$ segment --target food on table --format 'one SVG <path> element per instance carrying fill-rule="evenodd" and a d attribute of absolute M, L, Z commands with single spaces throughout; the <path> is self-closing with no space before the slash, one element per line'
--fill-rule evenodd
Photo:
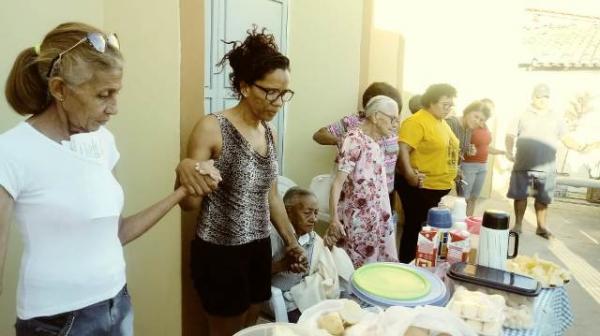
<path fill-rule="evenodd" d="M 345 330 L 343 320 L 338 312 L 332 312 L 323 314 L 317 321 L 318 328 L 325 330 L 330 334 L 335 336 L 342 335 Z"/>
<path fill-rule="evenodd" d="M 506 307 L 505 312 L 506 317 L 505 319 L 504 326 L 508 328 L 519 329 L 526 329 L 532 327 L 534 322 L 532 312 L 530 307 L 526 305 L 521 305 L 513 307 Z"/>
<path fill-rule="evenodd" d="M 505 307 L 505 300 L 503 296 L 495 294 L 487 294 L 477 291 L 470 291 L 461 286 L 458 286 L 447 308 L 457 316 L 461 318 L 477 333 L 483 335 L 499 335 L 504 319 L 503 311 Z"/>
<path fill-rule="evenodd" d="M 405 332 L 403 336 L 429 336 L 430 334 L 429 330 L 426 329 L 413 326 L 410 326 Z"/>
<path fill-rule="evenodd" d="M 288 327 L 284 326 L 275 326 L 272 332 L 272 336 L 299 336 L 298 334 Z"/>
<path fill-rule="evenodd" d="M 540 258 L 536 254 L 532 257 L 523 255 L 517 256 L 516 258 L 507 261 L 507 270 L 516 273 L 531 277 L 539 281 L 544 288 L 561 286 L 570 280 L 570 274 L 568 271 L 554 263 Z"/>
<path fill-rule="evenodd" d="M 364 315 L 364 311 L 362 309 L 359 304 L 352 300 L 348 300 L 344 302 L 343 309 L 339 312 L 342 319 L 346 324 L 350 324 L 352 325 L 358 323 L 362 319 Z"/>

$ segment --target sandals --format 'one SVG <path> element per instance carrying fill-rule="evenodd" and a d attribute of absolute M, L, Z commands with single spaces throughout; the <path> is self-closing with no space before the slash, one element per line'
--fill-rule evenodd
<path fill-rule="evenodd" d="M 539 228 L 539 226 L 536 230 L 536 235 L 537 235 L 545 239 L 549 239 L 554 236 L 553 235 L 550 231 L 544 228 Z"/>

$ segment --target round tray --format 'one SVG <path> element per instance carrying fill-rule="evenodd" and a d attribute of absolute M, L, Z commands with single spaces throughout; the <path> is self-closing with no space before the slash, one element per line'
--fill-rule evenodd
<path fill-rule="evenodd" d="M 431 282 L 420 272 L 413 268 L 397 263 L 385 263 L 374 263 L 363 266 L 354 272 L 352 278 L 352 284 L 366 294 L 389 300 L 412 301 L 427 296 L 431 290 Z"/>
<path fill-rule="evenodd" d="M 365 302 L 372 305 L 385 307 L 398 305 L 401 306 L 408 306 L 410 307 L 422 305 L 434 305 L 443 306 L 448 300 L 448 292 L 444 283 L 436 276 L 430 272 L 411 265 L 400 264 L 402 267 L 409 268 L 417 272 L 427 279 L 431 286 L 429 293 L 421 298 L 410 300 L 394 300 L 376 296 L 364 291 L 356 286 L 355 286 L 353 278 L 351 281 L 351 289 L 353 294 L 360 299 Z"/>

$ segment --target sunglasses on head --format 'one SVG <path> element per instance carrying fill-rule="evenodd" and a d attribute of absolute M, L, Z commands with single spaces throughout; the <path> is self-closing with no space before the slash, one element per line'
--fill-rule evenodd
<path fill-rule="evenodd" d="M 87 42 L 91 46 L 97 51 L 103 54 L 106 50 L 107 45 L 117 50 L 120 50 L 120 46 L 118 38 L 116 34 L 112 33 L 105 35 L 101 33 L 97 32 L 91 32 L 81 39 L 71 47 L 65 50 L 60 53 L 51 61 L 47 75 L 48 79 L 62 59 L 63 55 L 72 50 L 81 44 Z"/>

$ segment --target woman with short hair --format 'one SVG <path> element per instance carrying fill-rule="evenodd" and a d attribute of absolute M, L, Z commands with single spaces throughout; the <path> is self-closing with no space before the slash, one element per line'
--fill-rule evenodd
<path fill-rule="evenodd" d="M 458 168 L 458 162 L 459 142 L 444 119 L 453 111 L 456 89 L 449 84 L 435 84 L 430 86 L 422 96 L 421 100 L 423 108 L 403 121 L 399 131 L 399 139 L 400 149 L 396 172 L 395 188 L 398 192 L 405 212 L 405 223 L 399 249 L 399 260 L 404 263 L 409 263 L 415 258 L 418 235 L 426 219 L 428 210 L 433 207 L 437 206 L 442 197 L 452 189 Z"/>
<path fill-rule="evenodd" d="M 341 245 L 349 255 L 355 267 L 360 267 L 364 264 L 379 261 L 397 261 L 394 227 L 388 193 L 383 150 L 378 142 L 382 138 L 388 137 L 397 129 L 399 114 L 398 103 L 386 96 L 381 95 L 371 98 L 365 107 L 365 117 L 360 126 L 349 131 L 343 141 L 338 159 L 338 169 L 331 186 L 330 201 L 331 222 L 326 233 L 326 244 L 330 246 L 340 241 Z"/>

